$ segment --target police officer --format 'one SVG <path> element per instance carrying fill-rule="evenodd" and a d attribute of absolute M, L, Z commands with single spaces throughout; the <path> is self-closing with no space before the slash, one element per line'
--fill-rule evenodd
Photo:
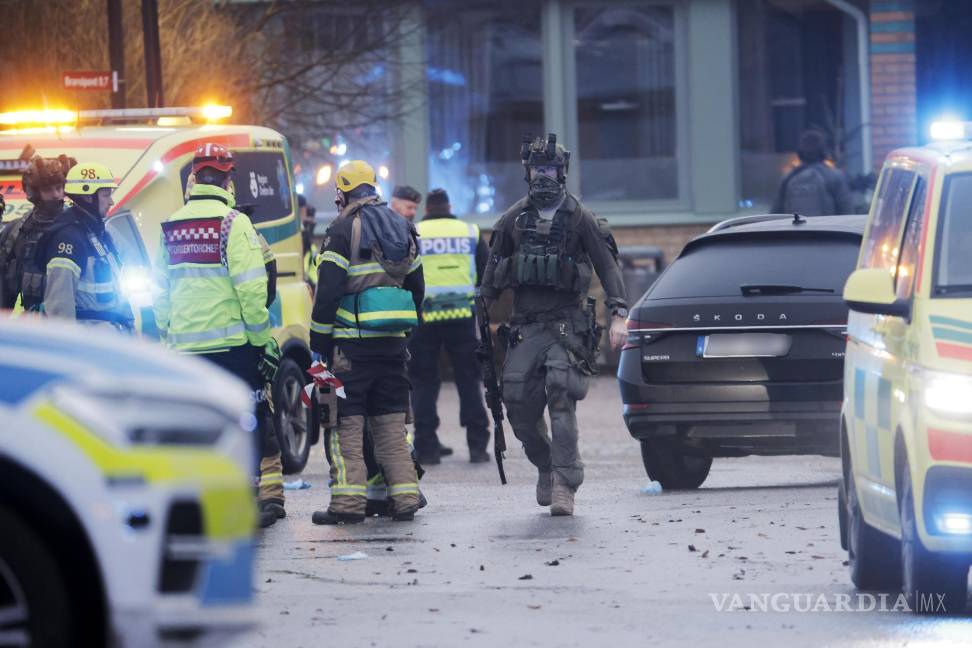
<path fill-rule="evenodd" d="M 366 426 L 393 505 L 392 518 L 399 521 L 412 520 L 419 505 L 418 477 L 406 438 L 405 422 L 410 390 L 405 367 L 407 334 L 416 325 L 424 294 L 424 282 L 415 227 L 392 211 L 377 195 L 377 180 L 372 166 L 357 160 L 344 165 L 336 174 L 338 216 L 327 230 L 322 246 L 318 284 L 311 324 L 311 347 L 322 356 L 344 386 L 347 398 L 338 399 L 338 424 L 328 432 L 326 446 L 331 468 L 331 499 L 327 510 L 313 513 L 314 524 L 360 523 L 366 515 L 368 470 L 365 461 L 364 439 Z"/>
<path fill-rule="evenodd" d="M 134 318 L 129 303 L 121 293 L 120 284 L 121 258 L 113 241 L 106 229 L 104 220 L 113 203 L 112 194 L 117 185 L 111 171 L 103 164 L 87 162 L 75 165 L 67 172 L 65 190 L 73 204 L 58 215 L 40 241 L 40 253 L 29 262 L 26 275 L 45 274 L 43 310 L 47 316 L 109 326 L 131 333 Z"/>
<path fill-rule="evenodd" d="M 409 375 L 413 390 L 413 408 L 415 419 L 415 448 L 417 461 L 423 465 L 440 463 L 441 444 L 436 433 L 439 423 L 436 405 L 440 387 L 439 364 L 440 349 L 444 346 L 451 363 L 460 400 L 460 424 L 465 427 L 471 463 L 488 462 L 489 422 L 483 402 L 479 367 L 476 357 L 477 337 L 473 308 L 474 295 L 489 255 L 488 246 L 481 240 L 478 226 L 460 221 L 452 214 L 447 191 L 435 188 L 426 197 L 426 216 L 418 225 L 426 288 L 421 324 L 409 341 Z"/>
<path fill-rule="evenodd" d="M 489 307 L 507 287 L 513 291 L 513 307 L 503 379 L 503 396 L 513 430 L 539 474 L 536 492 L 538 505 L 551 507 L 551 515 L 573 515 L 574 495 L 583 480 L 583 466 L 579 454 L 575 406 L 587 393 L 590 375 L 595 373 L 596 334 L 592 315 L 581 310 L 594 269 L 606 292 L 606 306 L 611 316 L 610 343 L 616 349 L 625 341 L 626 296 L 617 257 L 617 247 L 605 221 L 598 219 L 565 189 L 570 153 L 557 144 L 553 133 L 546 138 L 524 139 L 520 152 L 530 190 L 527 197 L 510 206 L 495 225 L 489 257 L 480 291 Z M 543 416 L 544 407 L 548 408 L 553 438 L 548 439 Z"/>
<path fill-rule="evenodd" d="M 399 185 L 394 188 L 390 205 L 393 210 L 408 221 L 413 222 L 417 214 L 418 205 L 422 202 L 422 194 L 412 187 L 407 185 Z"/>
<path fill-rule="evenodd" d="M 160 248 L 156 263 L 156 279 L 159 289 L 154 305 L 156 320 L 164 342 L 172 349 L 206 359 L 244 380 L 253 389 L 261 454 L 261 471 L 271 483 L 264 483 L 259 493 L 260 527 L 266 527 L 285 516 L 282 476 L 273 464 L 280 451 L 271 421 L 266 384 L 272 381 L 279 364 L 279 348 L 272 336 L 268 308 L 268 280 L 263 242 L 246 215 L 235 209 L 235 198 L 230 188 L 235 167 L 231 152 L 219 144 L 207 143 L 196 148 L 191 169 L 192 186 L 187 203 L 163 224 Z"/>
<path fill-rule="evenodd" d="M 43 272 L 31 276 L 25 285 L 24 277 L 25 260 L 35 257 L 40 239 L 64 208 L 64 190 L 65 176 L 76 161 L 64 155 L 50 159 L 34 156 L 22 176 L 23 189 L 33 208 L 26 216 L 10 224 L 0 232 L 0 308 L 11 309 L 21 300 L 24 310 L 37 310 L 44 299 Z"/>

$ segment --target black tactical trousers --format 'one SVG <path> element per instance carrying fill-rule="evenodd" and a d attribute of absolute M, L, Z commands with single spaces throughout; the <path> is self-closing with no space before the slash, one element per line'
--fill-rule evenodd
<path fill-rule="evenodd" d="M 440 423 L 437 413 L 437 404 L 441 383 L 439 368 L 440 347 L 444 346 L 453 369 L 454 378 L 460 401 L 460 425 L 465 426 L 468 448 L 473 452 L 486 450 L 489 440 L 489 422 L 483 400 L 480 370 L 476 355 L 477 339 L 474 318 L 465 318 L 449 321 L 423 324 L 413 333 L 409 343 L 410 358 L 409 365 L 409 377 L 413 392 L 413 407 L 415 427 L 415 447 L 418 454 L 435 452 L 440 444 L 436 433 Z"/>

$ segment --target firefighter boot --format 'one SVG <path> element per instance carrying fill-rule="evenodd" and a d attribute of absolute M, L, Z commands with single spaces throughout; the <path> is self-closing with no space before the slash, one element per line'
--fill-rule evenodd
<path fill-rule="evenodd" d="M 552 516 L 573 516 L 574 498 L 575 491 L 561 478 L 559 474 L 554 473 L 550 508 Z"/>

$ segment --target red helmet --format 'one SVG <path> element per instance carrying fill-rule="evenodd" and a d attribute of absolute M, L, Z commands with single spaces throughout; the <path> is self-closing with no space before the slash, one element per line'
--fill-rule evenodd
<path fill-rule="evenodd" d="M 192 173 L 196 173 L 204 168 L 212 168 L 222 172 L 229 172 L 234 171 L 235 167 L 232 153 L 222 145 L 211 143 L 205 143 L 196 148 L 192 164 Z"/>

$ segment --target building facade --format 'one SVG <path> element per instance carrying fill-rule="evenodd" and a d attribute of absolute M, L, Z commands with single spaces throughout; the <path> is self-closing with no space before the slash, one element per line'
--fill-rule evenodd
<path fill-rule="evenodd" d="M 319 168 L 362 156 L 377 163 L 386 194 L 394 184 L 410 184 L 423 192 L 441 186 L 449 192 L 455 212 L 486 227 L 526 190 L 518 152 L 522 134 L 555 132 L 572 154 L 568 187 L 614 227 L 621 243 L 655 243 L 672 259 L 687 239 L 721 219 L 768 210 L 781 179 L 794 164 L 799 133 L 812 126 L 827 133 L 836 161 L 852 179 L 859 208 L 865 209 L 869 198 L 866 175 L 877 169 L 889 149 L 919 141 L 916 38 L 922 12 L 911 0 L 426 0 L 414 3 L 413 17 L 396 46 L 399 66 L 388 82 L 399 84 L 411 109 L 375 131 L 335 134 L 326 155 L 308 158 L 301 179 L 313 202 L 324 205 L 332 199 Z"/>

